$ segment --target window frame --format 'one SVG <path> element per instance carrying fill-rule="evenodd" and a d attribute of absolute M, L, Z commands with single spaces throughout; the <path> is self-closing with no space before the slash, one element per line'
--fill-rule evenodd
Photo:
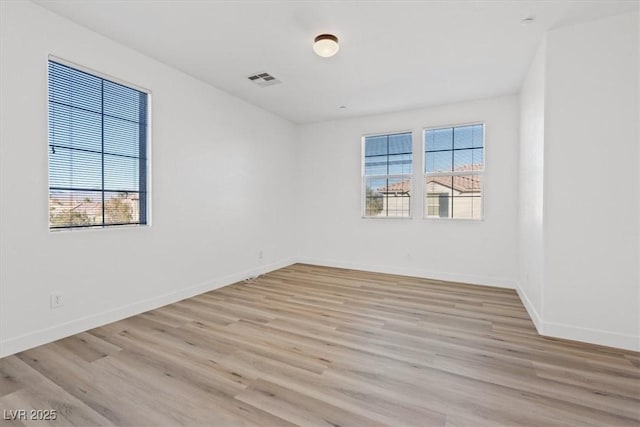
<path fill-rule="evenodd" d="M 422 171 L 421 175 L 422 181 L 422 207 L 423 205 L 422 219 L 432 221 L 459 221 L 475 223 L 481 223 L 485 221 L 485 204 L 486 194 L 485 189 L 486 162 L 486 121 L 472 121 L 453 124 L 448 124 L 427 126 L 422 128 L 421 153 L 422 151 Z M 426 142 L 426 131 L 433 130 L 471 126 L 482 125 L 483 144 L 482 148 L 483 158 L 483 167 L 481 171 L 466 171 L 436 172 L 428 173 L 425 171 L 427 163 Z M 478 175 L 482 177 L 481 182 L 481 217 L 477 219 L 472 218 L 436 217 L 432 217 L 428 216 L 428 208 L 426 179 L 430 176 L 436 177 L 441 176 L 449 177 L 454 176 L 468 176 L 470 175 Z"/>
<path fill-rule="evenodd" d="M 415 198 L 415 181 L 414 177 L 415 173 L 415 155 L 414 151 L 415 141 L 415 137 L 413 129 L 403 129 L 405 130 L 382 132 L 378 132 L 363 134 L 361 136 L 361 187 L 360 192 L 361 214 L 361 219 L 404 220 L 409 220 L 413 218 Z M 411 135 L 411 166 L 412 170 L 411 174 L 365 175 L 365 170 L 366 138 L 370 137 L 398 135 L 400 134 L 407 134 Z M 370 216 L 366 215 L 366 178 L 401 178 L 409 177 L 411 181 L 410 189 L 409 212 L 409 216 Z"/>
<path fill-rule="evenodd" d="M 51 183 L 51 174 L 49 160 L 51 154 L 49 137 L 50 131 L 49 72 L 49 62 L 53 62 L 107 81 L 144 93 L 147 97 L 146 108 L 146 139 L 145 143 L 146 161 L 145 169 L 146 219 L 145 223 L 111 224 L 103 224 L 83 226 L 55 227 L 50 227 L 50 220 L 49 201 L 47 201 L 46 220 L 48 233 L 59 234 L 57 233 L 97 230 L 103 230 L 129 228 L 135 228 L 146 229 L 152 226 L 152 112 L 153 95 L 151 90 L 144 87 L 68 60 L 52 54 L 48 54 L 45 63 L 46 87 L 46 103 L 45 118 L 47 125 L 46 139 L 47 155 L 47 194 L 49 198 Z"/>

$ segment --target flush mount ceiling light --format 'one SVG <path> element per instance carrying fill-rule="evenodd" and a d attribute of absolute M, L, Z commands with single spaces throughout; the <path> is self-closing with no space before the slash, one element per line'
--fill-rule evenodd
<path fill-rule="evenodd" d="M 330 57 L 334 55 L 338 52 L 339 48 L 338 39 L 335 35 L 329 34 L 322 34 L 315 37 L 313 48 L 314 52 L 318 55 L 322 57 Z"/>

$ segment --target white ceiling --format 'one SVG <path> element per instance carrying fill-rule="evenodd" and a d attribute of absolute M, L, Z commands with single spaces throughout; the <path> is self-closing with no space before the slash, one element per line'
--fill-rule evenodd
<path fill-rule="evenodd" d="M 301 123 L 400 110 L 518 92 L 536 47 L 546 30 L 638 8 L 638 0 L 569 1 L 565 0 L 541 1 L 292 1 L 84 0 L 35 0 L 38 4 L 108 37 L 296 123 Z M 320 58 L 312 52 L 313 37 L 324 32 L 334 33 L 340 40 L 340 51 L 332 58 Z M 282 80 L 281 84 L 263 88 L 251 83 L 246 77 L 263 70 Z M 527 16 L 535 16 L 535 22 L 525 27 L 520 21 Z"/>

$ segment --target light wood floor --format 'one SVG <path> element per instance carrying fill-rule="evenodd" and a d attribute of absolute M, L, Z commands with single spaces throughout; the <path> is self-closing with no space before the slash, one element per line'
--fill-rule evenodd
<path fill-rule="evenodd" d="M 539 337 L 514 291 L 299 264 L 270 273 L 250 283 L 242 282 L 0 360 L 0 409 L 57 409 L 57 425 L 118 425 L 122 426 L 225 425 L 421 426 L 556 425 L 587 426 L 640 425 L 640 354 L 632 352 Z M 0 420 L 0 424 L 14 425 L 29 424 Z M 45 426 L 40 420 L 31 425 Z"/>

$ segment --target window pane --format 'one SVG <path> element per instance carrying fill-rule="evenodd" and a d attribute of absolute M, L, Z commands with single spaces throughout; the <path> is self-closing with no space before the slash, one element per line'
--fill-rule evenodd
<path fill-rule="evenodd" d="M 365 178 L 365 216 L 410 217 L 410 211 L 411 178 Z"/>
<path fill-rule="evenodd" d="M 457 191 L 461 194 L 453 194 L 456 195 L 471 195 L 475 196 L 480 194 L 470 194 L 473 193 L 480 193 L 482 190 L 482 175 L 463 175 L 459 176 L 453 176 L 453 189 Z"/>
<path fill-rule="evenodd" d="M 101 114 L 50 102 L 49 105 L 49 144 L 95 151 L 101 151 L 101 134 L 102 130 L 101 126 Z"/>
<path fill-rule="evenodd" d="M 365 158 L 365 175 L 387 175 L 387 160 L 388 160 L 386 155 L 382 156 L 373 156 Z"/>
<path fill-rule="evenodd" d="M 453 177 L 453 218 L 470 219 L 482 219 L 482 214 L 481 210 L 482 204 L 482 175 L 467 175 L 463 176 L 457 176 Z"/>
<path fill-rule="evenodd" d="M 102 162 L 100 153 L 87 152 L 58 147 L 51 147 L 49 155 L 49 186 L 61 188 L 92 189 L 100 190 L 102 187 Z"/>
<path fill-rule="evenodd" d="M 454 171 L 483 170 L 483 148 L 477 148 L 475 149 L 469 149 L 457 150 L 453 152 L 454 156 Z"/>
<path fill-rule="evenodd" d="M 385 195 L 384 199 L 384 205 L 383 209 L 388 217 L 406 217 L 410 216 L 411 178 L 390 178 L 386 180 L 388 185 L 378 190 Z"/>
<path fill-rule="evenodd" d="M 105 153 L 116 154 L 137 157 L 139 156 L 139 150 L 140 126 L 146 126 L 116 118 L 104 116 L 104 149 Z"/>
<path fill-rule="evenodd" d="M 472 149 L 465 149 L 463 150 L 458 150 L 453 152 L 454 162 L 454 170 L 457 171 L 470 170 L 473 163 Z"/>
<path fill-rule="evenodd" d="M 388 155 L 389 169 L 388 175 L 411 174 L 412 172 L 412 154 L 398 154 L 396 155 Z"/>
<path fill-rule="evenodd" d="M 383 207 L 384 209 L 384 195 L 380 190 L 384 188 L 387 184 L 387 180 L 384 178 L 365 178 L 365 216 L 384 216 Z"/>
<path fill-rule="evenodd" d="M 453 183 L 453 176 L 430 176 L 425 179 L 425 190 L 427 197 L 432 196 L 436 196 L 440 194 L 445 193 L 452 195 Z"/>
<path fill-rule="evenodd" d="M 140 120 L 141 107 L 146 107 L 141 102 L 140 95 L 145 96 L 147 94 L 142 94 L 138 91 L 109 81 L 104 81 L 104 114 L 135 122 L 144 121 L 145 115 L 143 112 L 142 116 L 143 120 Z"/>
<path fill-rule="evenodd" d="M 412 152 L 412 133 L 405 133 L 403 134 L 396 134 L 388 136 L 389 140 L 389 154 L 406 154 Z"/>
<path fill-rule="evenodd" d="M 403 194 L 388 194 L 385 200 L 386 202 L 387 216 L 392 217 L 410 217 L 410 195 L 407 193 Z"/>
<path fill-rule="evenodd" d="M 371 136 L 365 138 L 365 156 L 371 156 L 388 155 L 388 140 L 386 135 L 381 136 Z"/>
<path fill-rule="evenodd" d="M 453 218 L 464 219 L 475 219 L 477 220 L 482 219 L 482 196 L 461 196 L 457 197 L 453 197 Z"/>
<path fill-rule="evenodd" d="M 473 165 L 482 166 L 477 169 L 484 169 L 484 149 L 480 148 L 478 149 L 474 149 L 473 151 L 472 158 Z"/>
<path fill-rule="evenodd" d="M 58 228 L 76 226 L 90 226 L 102 224 L 102 198 L 101 191 L 64 191 L 50 190 L 49 197 L 49 224 L 51 228 Z"/>
<path fill-rule="evenodd" d="M 399 134 L 365 137 L 365 176 L 378 175 L 408 174 L 412 173 L 412 133 Z"/>
<path fill-rule="evenodd" d="M 105 192 L 105 224 L 123 224 L 140 223 L 140 202 L 138 193 L 120 192 Z"/>
<path fill-rule="evenodd" d="M 425 153 L 425 172 L 429 173 L 434 172 L 449 172 L 453 170 L 452 151 L 440 151 L 438 152 L 429 152 Z"/>
<path fill-rule="evenodd" d="M 105 177 L 104 186 L 104 190 L 139 191 L 139 159 L 104 154 L 104 161 Z"/>
<path fill-rule="evenodd" d="M 455 176 L 429 176 L 425 177 L 426 217 L 457 218 L 482 219 L 482 175 L 471 175 Z"/>
<path fill-rule="evenodd" d="M 444 150 L 451 150 L 453 147 L 453 128 L 444 128 L 442 129 L 430 129 L 425 132 L 425 151 Z"/>
<path fill-rule="evenodd" d="M 484 126 L 483 124 L 473 125 L 473 140 L 472 145 L 474 148 L 477 147 L 484 147 Z"/>
<path fill-rule="evenodd" d="M 473 162 L 472 150 L 457 150 L 453 152 L 453 170 L 458 171 L 470 170 Z"/>
<path fill-rule="evenodd" d="M 102 100 L 102 86 L 101 79 L 88 74 L 54 62 L 49 62 L 49 100 L 55 102 L 100 113 Z"/>
<path fill-rule="evenodd" d="M 454 128 L 454 149 L 470 148 L 474 147 L 473 146 L 473 126 L 463 126 Z"/>

